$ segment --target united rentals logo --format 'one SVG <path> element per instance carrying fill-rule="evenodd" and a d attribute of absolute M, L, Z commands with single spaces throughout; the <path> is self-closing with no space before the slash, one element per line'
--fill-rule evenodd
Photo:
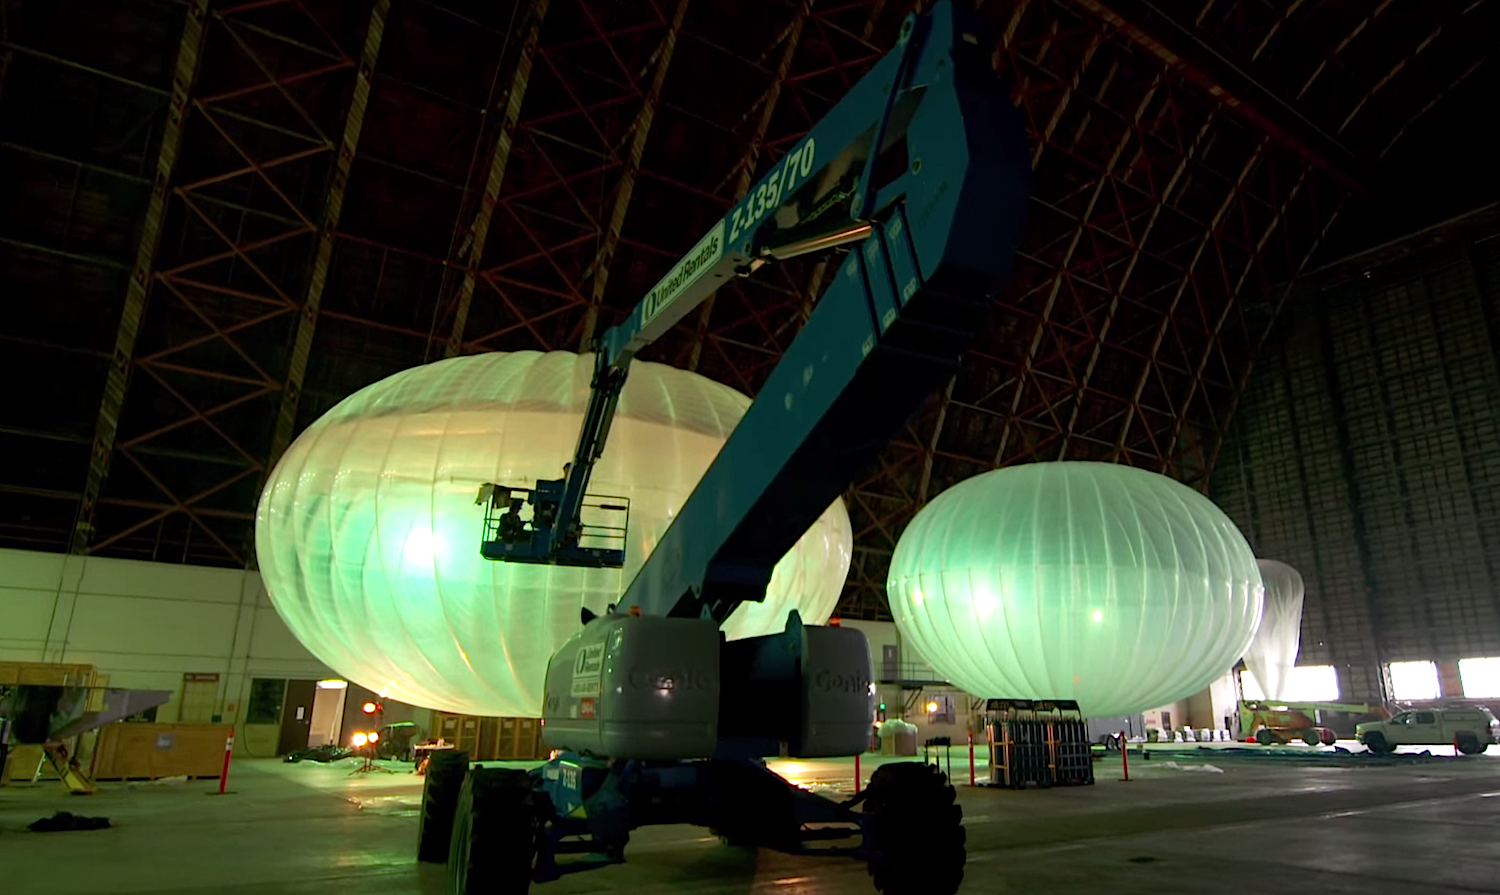
<path fill-rule="evenodd" d="M 642 304 L 641 326 L 645 327 L 722 257 L 724 224 L 721 220 L 718 225 L 700 241 L 698 245 L 652 289 Z"/>

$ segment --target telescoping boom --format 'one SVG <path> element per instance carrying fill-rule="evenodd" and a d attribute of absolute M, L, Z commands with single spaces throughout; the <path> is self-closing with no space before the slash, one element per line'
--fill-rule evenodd
<path fill-rule="evenodd" d="M 776 563 L 921 403 L 954 372 L 992 297 L 1006 282 L 1030 190 L 1029 156 L 1020 117 L 999 88 L 976 26 L 944 2 L 925 17 L 908 20 L 895 47 L 658 281 L 626 319 L 595 339 L 592 389 L 572 461 L 562 477 L 525 489 L 494 486 L 492 505 L 519 494 L 536 508 L 527 529 L 508 538 L 485 536 L 483 555 L 496 560 L 621 567 L 625 551 L 617 546 L 592 546 L 582 514 L 592 468 L 603 453 L 632 359 L 732 278 L 752 275 L 764 265 L 811 253 L 849 246 L 838 272 L 809 319 L 620 602 L 646 614 L 727 617 L 741 601 L 761 599 Z"/>
<path fill-rule="evenodd" d="M 742 602 L 763 600 L 774 566 L 919 406 L 953 374 L 1008 275 L 1031 187 L 1023 123 L 996 77 L 976 16 L 941 0 L 903 23 L 897 45 L 660 279 L 628 318 L 596 339 L 592 391 L 572 462 L 561 477 L 523 488 L 486 484 L 483 555 L 494 560 L 619 568 L 626 562 L 617 527 L 584 518 L 629 511 L 624 501 L 587 495 L 590 472 L 604 450 L 632 358 L 728 280 L 804 253 L 838 251 L 831 284 L 727 441 L 617 603 L 600 615 L 583 610 L 580 627 L 552 656 L 544 681 L 543 738 L 555 754 L 532 771 L 467 766 L 461 756 L 435 756 L 425 784 L 420 854 L 446 855 L 450 893 L 526 892 L 530 884 L 578 869 L 623 861 L 632 829 L 651 824 L 697 824 L 736 842 L 792 852 L 853 856 L 867 861 L 876 888 L 888 895 L 954 895 L 964 878 L 965 832 L 953 788 L 937 768 L 918 762 L 884 763 L 859 795 L 835 801 L 777 777 L 764 759 L 852 756 L 869 748 L 876 694 L 867 640 L 853 627 L 806 625 L 791 611 L 781 632 L 729 641 L 719 627 Z"/>

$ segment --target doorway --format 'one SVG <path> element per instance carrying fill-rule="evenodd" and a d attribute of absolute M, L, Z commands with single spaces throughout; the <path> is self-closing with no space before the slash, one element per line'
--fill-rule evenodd
<path fill-rule="evenodd" d="M 179 723 L 209 724 L 215 721 L 220 674 L 216 673 L 185 673 L 183 677 L 183 685 L 178 719 Z"/>
<path fill-rule="evenodd" d="M 312 727 L 313 706 L 317 682 L 313 680 L 288 680 L 285 692 L 277 750 L 277 755 L 284 755 L 307 747 Z"/>
<path fill-rule="evenodd" d="M 344 708 L 349 686 L 347 681 L 339 680 L 324 680 L 317 682 L 313 701 L 310 731 L 306 746 L 312 748 L 339 743 L 343 719 Z"/>

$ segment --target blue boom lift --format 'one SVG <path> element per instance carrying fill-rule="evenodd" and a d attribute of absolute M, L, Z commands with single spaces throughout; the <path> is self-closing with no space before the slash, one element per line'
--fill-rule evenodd
<path fill-rule="evenodd" d="M 619 568 L 625 552 L 590 542 L 581 511 L 616 506 L 585 501 L 591 468 L 602 453 L 632 358 L 728 280 L 790 257 L 845 247 L 831 286 L 622 598 L 601 617 L 583 610 L 581 630 L 550 659 L 545 685 L 543 730 L 557 757 L 530 772 L 435 761 L 426 784 L 419 857 L 446 862 L 451 893 L 516 893 L 571 870 L 621 861 L 631 829 L 650 824 L 697 823 L 732 841 L 791 852 L 850 855 L 867 861 L 875 886 L 889 895 L 952 895 L 963 878 L 964 831 L 953 788 L 937 768 L 910 761 L 883 765 L 860 795 L 838 802 L 794 786 L 765 767 L 765 757 L 849 756 L 865 750 L 875 711 L 869 644 L 856 629 L 803 625 L 794 611 L 782 633 L 727 642 L 718 627 L 742 601 L 762 601 L 774 566 L 916 409 L 952 375 L 1009 273 L 1032 179 L 1023 125 L 996 76 L 977 15 L 945 0 L 903 22 L 897 46 L 668 272 L 625 321 L 596 340 L 592 392 L 573 461 L 559 478 L 525 488 L 485 485 L 479 501 L 488 505 L 481 553 L 492 560 Z"/>

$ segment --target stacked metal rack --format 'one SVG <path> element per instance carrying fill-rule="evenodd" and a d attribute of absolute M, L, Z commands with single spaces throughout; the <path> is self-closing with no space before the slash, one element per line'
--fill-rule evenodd
<path fill-rule="evenodd" d="M 1071 700 L 989 699 L 986 704 L 984 719 L 989 749 L 989 786 L 1018 789 L 1032 783 L 1042 787 L 1057 785 L 1090 785 L 1094 783 L 1091 748 L 1088 740 L 1087 725 L 1076 702 Z"/>

